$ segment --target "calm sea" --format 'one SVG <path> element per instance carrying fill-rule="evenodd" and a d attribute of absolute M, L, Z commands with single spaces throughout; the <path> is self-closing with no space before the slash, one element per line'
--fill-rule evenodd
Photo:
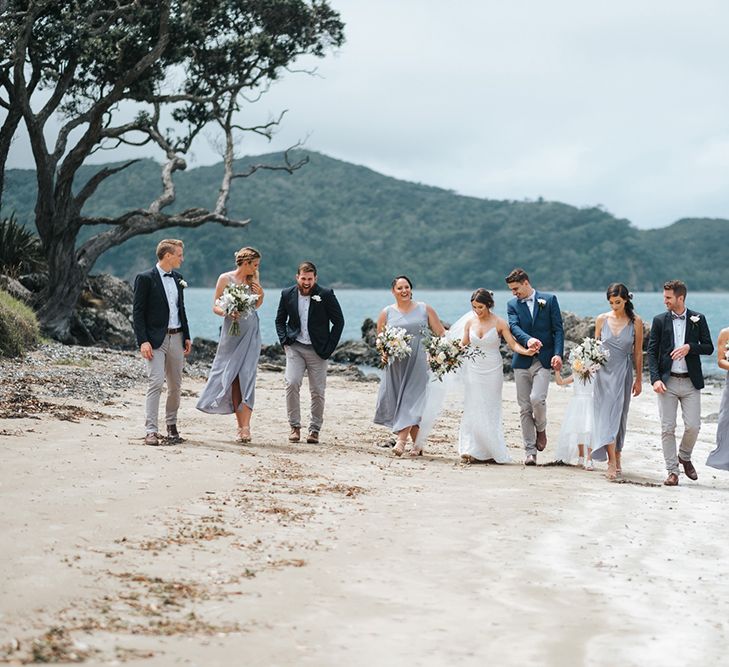
<path fill-rule="evenodd" d="M 342 339 L 359 339 L 361 335 L 361 325 L 366 317 L 376 319 L 382 307 L 394 301 L 390 290 L 342 289 L 335 291 L 345 316 L 345 326 Z M 193 335 L 218 341 L 221 322 L 221 318 L 212 313 L 213 288 L 187 288 L 185 295 L 189 322 Z M 469 309 L 470 290 L 415 290 L 414 297 L 431 305 L 443 321 L 452 323 Z M 690 293 L 687 300 L 688 307 L 703 313 L 706 317 L 715 343 L 720 329 L 729 325 L 729 293 Z M 561 308 L 581 316 L 594 316 L 609 309 L 603 292 L 559 292 L 558 297 Z M 264 303 L 259 310 L 263 343 L 269 344 L 277 341 L 274 322 L 281 289 L 267 288 Z M 655 315 L 665 310 L 661 293 L 636 293 L 634 297 L 636 312 L 649 323 Z M 506 317 L 506 303 L 511 297 L 510 291 L 495 292 L 495 312 L 502 317 Z M 719 370 L 713 359 L 705 359 L 706 370 L 714 374 Z"/>

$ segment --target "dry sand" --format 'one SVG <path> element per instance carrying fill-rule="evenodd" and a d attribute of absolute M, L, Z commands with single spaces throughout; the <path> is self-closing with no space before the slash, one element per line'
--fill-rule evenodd
<path fill-rule="evenodd" d="M 702 465 L 715 437 L 716 422 L 704 424 L 695 455 L 700 480 L 666 489 L 659 441 L 656 403 L 651 391 L 633 401 L 624 458 L 625 483 L 609 483 L 601 472 L 562 466 L 523 467 L 513 383 L 504 388 L 505 431 L 516 464 L 462 466 L 456 456 L 458 410 L 451 404 L 422 458 L 396 458 L 376 446 L 387 434 L 371 424 L 377 385 L 333 377 L 329 380 L 325 423 L 320 446 L 287 443 L 282 374 L 262 372 L 259 376 L 252 445 L 233 445 L 233 418 L 198 414 L 193 401 L 203 382 L 187 378 L 179 425 L 187 441 L 179 446 L 153 448 L 142 445 L 143 386 L 139 384 L 108 405 L 84 405 L 108 416 L 66 422 L 46 414 L 40 419 L 0 419 L 0 661 L 84 659 L 93 666 L 143 659 L 147 665 L 727 665 L 729 598 L 727 519 L 729 477 Z M 549 444 L 539 463 L 552 459 L 560 419 L 572 390 L 551 386 Z M 719 388 L 703 393 L 703 415 L 718 410 Z M 45 384 L 37 394 L 53 402 L 53 389 Z"/>

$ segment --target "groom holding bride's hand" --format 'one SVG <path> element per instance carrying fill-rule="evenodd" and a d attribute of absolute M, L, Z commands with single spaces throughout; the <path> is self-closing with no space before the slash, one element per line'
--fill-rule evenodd
<path fill-rule="evenodd" d="M 507 305 L 509 327 L 515 339 L 522 345 L 538 353 L 533 356 L 526 356 L 515 353 L 512 358 L 523 439 L 526 453 L 525 465 L 536 465 L 537 452 L 545 449 L 547 443 L 546 428 L 547 421 L 546 400 L 550 379 L 550 367 L 557 372 L 561 372 L 564 343 L 564 334 L 560 308 L 556 296 L 536 291 L 531 285 L 527 273 L 522 269 L 516 267 L 505 280 L 514 297 Z"/>

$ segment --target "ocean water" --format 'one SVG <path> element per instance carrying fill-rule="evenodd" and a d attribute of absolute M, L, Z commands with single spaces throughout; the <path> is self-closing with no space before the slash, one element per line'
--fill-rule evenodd
<path fill-rule="evenodd" d="M 390 290 L 360 289 L 335 290 L 346 320 L 342 340 L 361 338 L 361 326 L 365 318 L 376 319 L 382 308 L 394 301 Z M 185 295 L 188 317 L 193 337 L 201 337 L 218 341 L 222 319 L 212 312 L 214 290 L 210 288 L 191 288 L 186 289 Z M 470 290 L 414 290 L 414 299 L 428 303 L 433 307 L 444 322 L 452 323 L 470 309 Z M 729 326 L 729 293 L 688 293 L 687 306 L 706 315 L 714 343 L 721 328 Z M 609 309 L 604 292 L 558 292 L 557 296 L 562 310 L 570 311 L 580 316 L 595 316 Z M 263 344 L 276 343 L 275 320 L 280 294 L 280 288 L 266 288 L 264 302 L 259 311 Z M 635 293 L 634 302 L 636 312 L 649 324 L 655 315 L 664 312 L 662 292 Z M 506 303 L 512 297 L 509 291 L 498 291 L 494 294 L 496 314 L 506 318 Z M 720 372 L 713 358 L 704 358 L 704 369 L 714 375 Z"/>

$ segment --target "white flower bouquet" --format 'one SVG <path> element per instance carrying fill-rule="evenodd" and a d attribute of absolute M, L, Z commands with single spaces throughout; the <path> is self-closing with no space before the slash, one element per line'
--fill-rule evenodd
<path fill-rule="evenodd" d="M 429 367 L 438 380 L 442 381 L 444 375 L 459 368 L 465 359 L 472 358 L 483 353 L 472 346 L 464 346 L 460 340 L 450 339 L 443 336 L 431 336 L 425 335 L 423 341 Z"/>
<path fill-rule="evenodd" d="M 403 359 L 407 357 L 411 354 L 412 350 L 409 344 L 412 340 L 412 335 L 407 333 L 406 329 L 399 327 L 394 327 L 386 326 L 377 336 L 375 342 L 376 347 L 382 358 L 384 366 L 391 363 L 396 359 Z"/>
<path fill-rule="evenodd" d="M 223 293 L 216 301 L 216 305 L 221 308 L 226 316 L 230 316 L 236 313 L 245 318 L 254 311 L 259 299 L 258 295 L 251 292 L 250 287 L 244 284 L 228 284 L 224 289 Z M 236 318 L 228 331 L 229 335 L 236 336 L 240 335 L 240 324 Z"/>
<path fill-rule="evenodd" d="M 577 374 L 585 381 L 590 382 L 599 368 L 605 365 L 610 355 L 609 350 L 604 346 L 602 341 L 594 338 L 586 337 L 579 345 L 572 349 L 570 356 L 570 360 L 573 371 Z"/>

